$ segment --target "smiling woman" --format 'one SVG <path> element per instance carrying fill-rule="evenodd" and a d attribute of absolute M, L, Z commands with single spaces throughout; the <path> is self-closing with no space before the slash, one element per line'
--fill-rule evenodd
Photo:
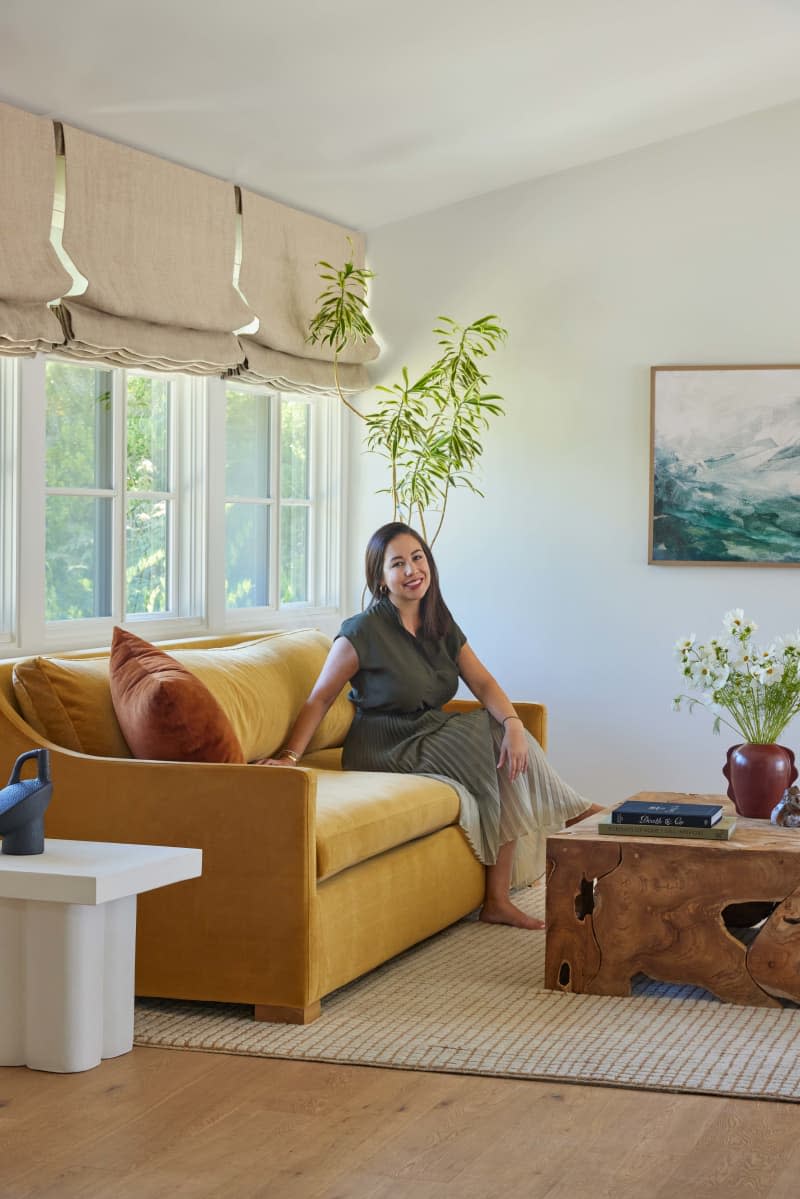
<path fill-rule="evenodd" d="M 375 531 L 365 552 L 366 581 L 373 600 L 364 612 L 345 620 L 313 689 L 277 758 L 268 759 L 265 765 L 297 765 L 328 708 L 349 679 L 356 714 L 343 747 L 344 769 L 424 774 L 447 778 L 460 797 L 460 825 L 476 857 L 488 867 L 481 920 L 538 930 L 543 924 L 510 902 L 509 885 L 529 882 L 543 873 L 546 836 L 596 809 L 561 780 L 516 714 L 510 699 L 472 650 L 440 594 L 437 566 L 425 541 L 407 525 L 395 521 Z M 461 678 L 484 707 L 469 713 L 444 711 L 444 707 L 454 696 Z"/>
<path fill-rule="evenodd" d="M 397 545 L 384 570 L 384 576 L 387 581 L 385 587 L 395 604 L 400 604 L 406 599 L 421 599 L 427 590 L 429 579 L 425 555 L 420 545 L 409 534 L 402 534 L 396 540 Z"/>

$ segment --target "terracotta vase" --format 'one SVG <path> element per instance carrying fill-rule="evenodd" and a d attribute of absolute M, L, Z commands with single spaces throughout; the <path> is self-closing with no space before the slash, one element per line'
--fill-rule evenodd
<path fill-rule="evenodd" d="M 785 791 L 798 777 L 794 752 L 787 747 L 775 744 L 762 744 L 744 743 L 729 747 L 723 773 L 729 783 L 727 793 L 742 816 L 769 820 L 773 809 Z"/>

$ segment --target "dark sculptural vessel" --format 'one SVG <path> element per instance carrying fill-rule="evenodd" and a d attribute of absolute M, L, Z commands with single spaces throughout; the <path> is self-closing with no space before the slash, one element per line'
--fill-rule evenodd
<path fill-rule="evenodd" d="M 772 743 L 762 744 L 745 743 L 729 747 L 723 773 L 729 783 L 727 793 L 741 816 L 769 820 L 773 809 L 785 791 L 798 777 L 794 752 L 789 748 Z"/>
<path fill-rule="evenodd" d="M 7 786 L 0 791 L 0 834 L 2 841 L 0 852 L 15 855 L 40 854 L 44 852 L 44 813 L 52 797 L 52 785 L 49 768 L 49 752 L 45 749 L 36 749 L 22 754 L 16 760 Z M 37 777 L 24 780 L 20 778 L 23 764 L 30 759 L 37 759 Z"/>

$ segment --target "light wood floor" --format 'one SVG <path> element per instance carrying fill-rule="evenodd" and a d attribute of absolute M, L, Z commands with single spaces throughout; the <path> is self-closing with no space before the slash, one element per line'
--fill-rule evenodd
<path fill-rule="evenodd" d="M 575 1199 L 583 1194 L 598 1199 L 797 1199 L 800 1158 L 797 1105 L 353 1067 L 139 1048 L 84 1074 L 55 1075 L 15 1068 L 0 1068 L 0 1196 L 4 1199 L 193 1199 L 197 1197 L 300 1199 L 481 1199 Z"/>

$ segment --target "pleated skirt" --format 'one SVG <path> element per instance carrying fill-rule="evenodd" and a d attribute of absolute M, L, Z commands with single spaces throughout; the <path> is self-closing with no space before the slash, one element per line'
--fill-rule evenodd
<path fill-rule="evenodd" d="M 505 770 L 496 768 L 504 730 L 484 708 L 467 713 L 451 713 L 433 709 L 420 714 L 357 713 L 343 747 L 344 769 L 422 774 L 442 779 L 454 787 L 460 799 L 459 823 L 476 857 L 486 865 L 495 864 L 499 847 L 513 840 L 516 844 L 511 886 L 519 886 L 532 882 L 545 872 L 547 836 L 563 829 L 566 821 L 584 812 L 591 804 L 565 783 L 549 763 L 537 741 L 528 733 L 528 769 L 511 782 Z"/>

